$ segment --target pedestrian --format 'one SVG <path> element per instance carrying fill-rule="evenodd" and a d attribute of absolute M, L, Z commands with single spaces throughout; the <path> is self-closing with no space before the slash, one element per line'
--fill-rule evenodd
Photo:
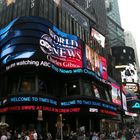
<path fill-rule="evenodd" d="M 50 132 L 48 132 L 47 135 L 47 140 L 52 140 L 52 136 Z"/>
<path fill-rule="evenodd" d="M 3 132 L 1 137 L 0 140 L 7 140 L 7 137 L 5 132 Z"/>
<path fill-rule="evenodd" d="M 26 131 L 25 134 L 24 140 L 30 140 L 29 133 L 29 131 Z"/>
<path fill-rule="evenodd" d="M 33 135 L 33 140 L 38 140 L 38 136 L 36 130 L 34 128 Z"/>
<path fill-rule="evenodd" d="M 94 131 L 92 138 L 92 140 L 99 140 L 99 138 L 98 133 L 95 133 Z"/>

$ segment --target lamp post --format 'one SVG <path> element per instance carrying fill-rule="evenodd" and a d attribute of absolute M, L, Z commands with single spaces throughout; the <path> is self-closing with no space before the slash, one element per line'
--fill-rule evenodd
<path fill-rule="evenodd" d="M 62 123 L 63 118 L 62 114 L 58 115 L 60 116 L 60 126 L 61 136 L 61 140 L 63 140 L 63 121 Z"/>
<path fill-rule="evenodd" d="M 123 93 L 122 86 L 122 82 L 120 82 L 120 91 L 121 103 L 121 115 L 120 113 L 121 119 L 121 128 L 125 127 L 124 126 L 123 111 L 123 100 L 122 91 Z"/>

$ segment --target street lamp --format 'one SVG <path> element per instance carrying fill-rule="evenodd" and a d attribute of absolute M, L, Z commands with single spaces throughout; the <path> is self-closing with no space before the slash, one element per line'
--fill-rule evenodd
<path fill-rule="evenodd" d="M 61 136 L 61 140 L 63 140 L 63 121 L 62 123 L 63 118 L 62 114 L 59 115 L 60 119 L 60 126 Z"/>

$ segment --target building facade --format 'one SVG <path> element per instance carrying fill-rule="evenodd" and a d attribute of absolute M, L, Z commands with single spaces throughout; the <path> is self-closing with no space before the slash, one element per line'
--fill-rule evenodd
<path fill-rule="evenodd" d="M 139 63 L 137 51 L 136 44 L 135 40 L 131 32 L 129 31 L 125 31 L 124 33 L 125 41 L 125 45 L 128 46 L 132 47 L 134 49 L 135 53 L 136 62 L 137 70 L 139 67 Z"/>
<path fill-rule="evenodd" d="M 18 128 L 20 132 L 23 129 L 29 130 L 36 129 L 45 136 L 46 132 L 51 132 L 54 138 L 60 135 L 61 128 L 64 127 L 64 136 L 84 126 L 86 132 L 106 130 L 108 132 L 118 127 L 118 124 L 113 120 L 118 119 L 119 112 L 118 107 L 119 105 L 112 101 L 111 84 L 108 79 L 106 54 L 105 45 L 105 38 L 99 30 L 92 25 L 96 25 L 96 17 L 82 9 L 83 8 L 71 1 L 33 0 L 26 0 L 25 1 L 17 0 L 14 1 L 8 1 L 2 6 L 0 18 L 1 23 L 0 38 L 1 43 L 0 56 L 0 74 L 1 78 L 0 85 L 0 95 L 1 99 L 0 104 L 0 109 L 1 121 L 7 122 L 13 130 Z"/>
<path fill-rule="evenodd" d="M 124 36 L 124 30 L 121 26 L 120 14 L 119 11 L 118 0 L 107 0 L 105 1 L 106 5 L 106 9 L 107 21 L 107 34 L 109 41 L 109 45 L 110 47 L 117 46 L 123 46 L 125 45 Z"/>

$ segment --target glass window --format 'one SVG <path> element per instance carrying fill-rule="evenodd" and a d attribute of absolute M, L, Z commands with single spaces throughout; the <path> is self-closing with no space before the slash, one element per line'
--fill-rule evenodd
<path fill-rule="evenodd" d="M 31 92 L 35 91 L 35 78 L 31 76 L 27 77 L 22 77 L 21 80 L 19 90 L 19 92 Z"/>
<path fill-rule="evenodd" d="M 73 81 L 68 81 L 67 84 L 67 96 L 78 95 L 80 94 L 79 81 L 77 80 Z"/>
<path fill-rule="evenodd" d="M 47 90 L 46 83 L 46 81 L 44 80 L 38 79 L 38 89 L 39 93 L 45 94 Z"/>
<path fill-rule="evenodd" d="M 111 97 L 110 99 L 109 93 L 106 89 L 105 92 L 106 98 L 108 102 L 111 102 Z"/>
<path fill-rule="evenodd" d="M 92 96 L 91 83 L 89 82 L 83 82 L 83 95 L 88 96 Z"/>
<path fill-rule="evenodd" d="M 126 49 L 123 49 L 123 53 L 126 53 Z"/>
<path fill-rule="evenodd" d="M 17 93 L 18 86 L 18 82 L 19 81 L 16 80 L 12 81 L 11 88 L 11 92 L 10 90 L 11 94 L 13 94 Z"/>
<path fill-rule="evenodd" d="M 97 85 L 96 87 L 93 83 L 92 86 L 92 92 L 93 92 L 95 97 L 97 98 L 101 98 L 99 91 L 97 87 Z"/>

